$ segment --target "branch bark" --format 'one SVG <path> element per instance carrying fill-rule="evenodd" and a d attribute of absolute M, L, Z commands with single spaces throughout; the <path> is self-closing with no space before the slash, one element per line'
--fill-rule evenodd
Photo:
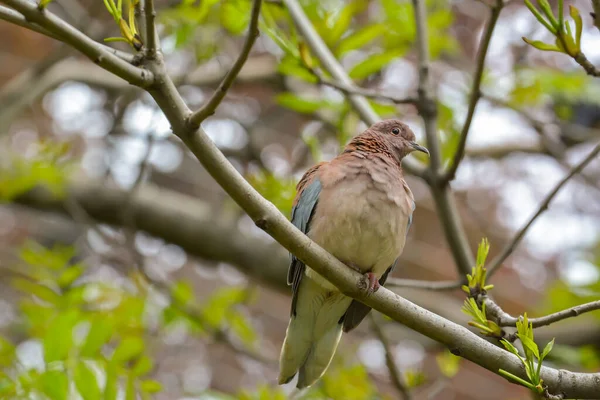
<path fill-rule="evenodd" d="M 543 317 L 535 318 L 528 318 L 528 321 L 532 324 L 533 328 L 536 328 L 549 325 L 562 320 L 575 317 L 585 313 L 600 310 L 600 300 L 598 300 L 569 308 Z M 488 297 L 484 296 L 482 300 L 486 305 L 486 310 L 488 311 L 488 315 L 492 316 L 497 324 L 502 327 L 515 327 L 519 318 L 516 318 L 505 312 L 501 307 Z"/>

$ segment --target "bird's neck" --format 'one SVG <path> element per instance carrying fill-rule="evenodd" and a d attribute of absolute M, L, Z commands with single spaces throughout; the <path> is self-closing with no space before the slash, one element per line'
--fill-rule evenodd
<path fill-rule="evenodd" d="M 382 159 L 388 163 L 397 167 L 402 171 L 401 162 L 391 149 L 390 150 L 386 144 L 372 138 L 357 136 L 345 147 L 343 154 L 352 154 L 364 158 L 369 158 L 375 156 Z"/>

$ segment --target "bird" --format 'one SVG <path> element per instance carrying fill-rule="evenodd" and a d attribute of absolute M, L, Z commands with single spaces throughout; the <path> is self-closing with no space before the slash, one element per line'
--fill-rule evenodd
<path fill-rule="evenodd" d="M 403 176 L 401 163 L 403 158 L 415 150 L 429 155 L 429 151 L 415 141 L 415 135 L 408 125 L 396 119 L 389 119 L 375 123 L 348 143 L 341 154 L 328 162 L 321 162 L 308 169 L 298 183 L 292 209 L 291 222 L 306 235 L 349 267 L 363 274 L 362 287 L 371 295 L 386 281 L 403 249 L 415 206 L 414 197 Z M 323 376 L 332 360 L 343 332 L 348 332 L 358 326 L 371 310 L 368 306 L 343 294 L 331 283 L 292 254 L 286 282 L 293 287 L 290 318 L 280 356 L 279 385 L 288 383 L 298 374 L 297 389 L 311 386 Z"/>

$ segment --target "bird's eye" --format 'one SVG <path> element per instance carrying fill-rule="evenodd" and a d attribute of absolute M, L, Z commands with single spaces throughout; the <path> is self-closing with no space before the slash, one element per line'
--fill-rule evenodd
<path fill-rule="evenodd" d="M 394 128 L 393 127 L 392 132 L 394 135 L 398 135 L 400 133 L 400 129 L 398 128 Z"/>

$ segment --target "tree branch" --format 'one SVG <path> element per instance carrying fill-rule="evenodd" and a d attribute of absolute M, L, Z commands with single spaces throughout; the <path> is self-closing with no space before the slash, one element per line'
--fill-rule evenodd
<path fill-rule="evenodd" d="M 331 52 L 320 36 L 316 31 L 313 25 L 304 12 L 297 0 L 282 0 L 289 12 L 298 30 L 303 36 L 315 57 L 317 57 L 326 71 L 337 81 L 342 85 L 347 86 L 354 86 L 353 82 L 344 69 Z M 370 105 L 365 97 L 355 94 L 348 95 L 348 100 L 360 117 L 367 125 L 372 125 L 381 119 Z M 403 160 L 403 165 L 410 174 L 417 176 L 422 177 L 424 172 L 424 167 L 416 160 L 408 157 Z"/>
<path fill-rule="evenodd" d="M 368 89 L 357 87 L 352 84 L 346 84 L 342 82 L 329 79 L 322 74 L 317 70 L 313 68 L 313 72 L 316 76 L 321 84 L 332 87 L 340 91 L 346 95 L 356 95 L 370 98 L 386 100 L 396 104 L 416 104 L 417 99 L 409 97 L 408 98 L 402 97 L 397 97 L 388 94 L 382 93 L 377 90 Z"/>
<path fill-rule="evenodd" d="M 454 179 L 459 165 L 464 155 L 468 135 L 477 104 L 481 96 L 481 91 L 480 87 L 485 65 L 485 61 L 491 39 L 503 5 L 503 0 L 496 0 L 495 6 L 491 7 L 491 12 L 489 20 L 478 51 L 477 60 L 477 64 L 473 79 L 473 86 L 469 98 L 469 102 L 467 116 L 463 126 L 459 142 L 453 159 L 448 170 L 444 176 L 444 181 L 450 181 Z"/>
<path fill-rule="evenodd" d="M 251 17 L 248 29 L 248 33 L 240 54 L 230 70 L 214 93 L 206 104 L 192 115 L 189 120 L 190 127 L 197 128 L 207 117 L 211 116 L 224 98 L 246 61 L 255 41 L 259 34 L 258 23 L 261 5 L 261 0 L 253 0 Z"/>
<path fill-rule="evenodd" d="M 27 21 L 31 21 L 55 35 L 62 41 L 72 46 L 84 54 L 94 62 L 103 68 L 126 80 L 130 83 L 142 87 L 147 87 L 153 83 L 154 77 L 149 71 L 134 66 L 119 58 L 112 52 L 106 50 L 104 46 L 96 42 L 46 9 L 39 10 L 35 4 L 26 0 L 1 0 L 22 14 Z"/>
<path fill-rule="evenodd" d="M 0 5 L 0 20 L 4 20 L 32 31 L 39 33 L 56 40 L 63 41 L 65 40 L 59 35 L 57 35 L 37 25 L 28 21 L 24 16 L 9 8 Z M 124 51 L 118 50 L 102 44 L 98 43 L 99 46 L 102 46 L 105 50 L 110 52 L 124 61 L 131 63 L 134 59 L 133 55 Z"/>
<path fill-rule="evenodd" d="M 520 242 L 530 227 L 543 212 L 548 209 L 549 204 L 567 182 L 587 166 L 600 152 L 600 144 L 597 144 L 593 150 L 578 164 L 572 168 L 570 172 L 566 175 L 544 199 L 536 211 L 508 244 L 504 248 L 501 253 L 497 256 L 489 263 L 488 272 L 488 276 L 491 277 L 512 253 Z"/>
<path fill-rule="evenodd" d="M 427 30 L 427 20 L 424 0 L 413 0 L 413 6 L 417 29 L 417 43 L 419 58 L 418 64 L 419 76 L 417 108 L 424 121 L 427 144 L 431 155 L 429 169 L 425 177 L 429 184 L 446 239 L 448 243 L 458 271 L 462 276 L 469 273 L 474 263 L 474 258 L 467 241 L 466 234 L 463 227 L 456 207 L 455 200 L 446 182 L 439 180 L 439 171 L 441 164 L 441 155 L 439 147 L 437 132 L 437 106 L 431 93 L 429 49 Z"/>
<path fill-rule="evenodd" d="M 585 313 L 600 310 L 600 300 L 598 300 L 569 308 L 543 317 L 535 318 L 528 318 L 528 321 L 536 328 L 549 325 L 562 320 L 575 317 Z M 515 327 L 519 318 L 516 318 L 507 313 L 497 304 L 493 300 L 486 296 L 482 296 L 481 302 L 485 302 L 488 313 L 500 327 Z"/>
<path fill-rule="evenodd" d="M 159 49 L 158 36 L 156 29 L 155 21 L 156 13 L 154 5 L 154 0 L 144 0 L 144 12 L 145 24 L 146 56 L 150 58 L 154 58 L 156 53 Z"/>
<path fill-rule="evenodd" d="M 386 287 L 403 288 L 409 288 L 431 290 L 441 291 L 458 289 L 465 283 L 461 280 L 451 281 L 432 281 L 418 280 L 408 279 L 388 278 L 385 285 Z"/>
<path fill-rule="evenodd" d="M 408 389 L 405 384 L 401 373 L 397 366 L 397 364 L 388 339 L 376 318 L 375 313 L 371 313 L 370 316 L 372 329 L 380 341 L 384 349 L 387 368 L 388 368 L 391 380 L 401 397 L 405 400 L 410 400 L 412 397 Z"/>

